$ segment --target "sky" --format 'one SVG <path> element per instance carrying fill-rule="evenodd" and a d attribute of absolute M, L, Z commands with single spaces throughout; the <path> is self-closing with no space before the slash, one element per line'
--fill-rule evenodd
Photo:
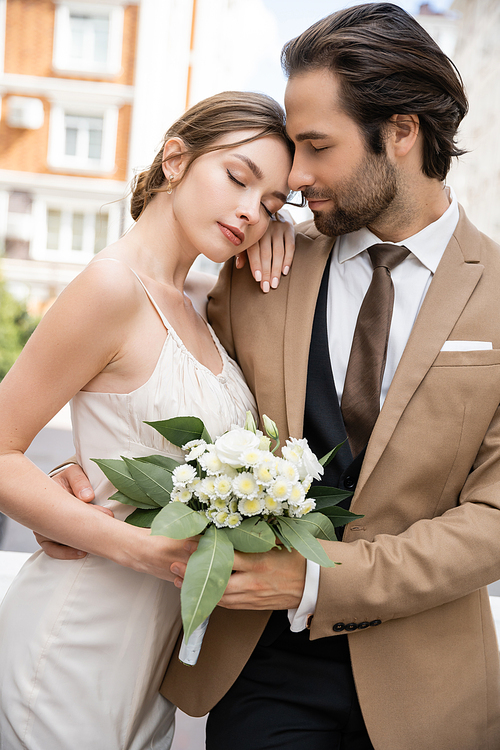
<path fill-rule="evenodd" d="M 244 88 L 252 90 L 262 91 L 272 96 L 282 103 L 285 85 L 285 81 L 279 63 L 279 56 L 281 48 L 285 42 L 295 37 L 319 19 L 337 10 L 357 4 L 361 0 L 260 0 L 272 17 L 270 21 L 275 27 L 275 43 L 267 59 L 262 59 L 245 83 Z M 422 0 L 400 0 L 394 3 L 413 14 L 417 14 Z M 431 4 L 434 10 L 439 11 L 448 10 L 453 0 L 431 0 Z"/>

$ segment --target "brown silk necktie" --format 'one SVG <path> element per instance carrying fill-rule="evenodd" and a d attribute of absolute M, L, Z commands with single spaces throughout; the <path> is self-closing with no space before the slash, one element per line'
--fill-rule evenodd
<path fill-rule="evenodd" d="M 361 305 L 354 333 L 341 403 L 341 409 L 353 457 L 357 456 L 366 446 L 380 410 L 380 398 L 382 381 L 386 360 L 388 341 L 394 302 L 394 288 L 390 272 L 407 257 L 409 251 L 406 247 L 390 244 L 377 244 L 367 249 L 373 266 L 372 280 Z"/>

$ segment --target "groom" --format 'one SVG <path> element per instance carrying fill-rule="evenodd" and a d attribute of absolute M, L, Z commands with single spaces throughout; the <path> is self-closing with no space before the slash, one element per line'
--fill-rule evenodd
<path fill-rule="evenodd" d="M 500 258 L 499 247 L 473 227 L 444 183 L 452 157 L 460 154 L 454 139 L 468 104 L 455 68 L 421 27 L 398 6 L 380 2 L 350 8 L 326 17 L 284 47 L 283 64 L 289 79 L 286 95 L 287 127 L 296 149 L 289 187 L 304 192 L 315 220 L 299 227 L 293 268 L 274 293 L 263 296 L 247 269 L 237 272 L 229 262 L 211 296 L 209 315 L 225 347 L 239 361 L 262 413 L 277 421 L 281 437 L 305 435 L 319 456 L 347 437 L 348 441 L 324 474 L 325 483 L 355 490 L 350 509 L 364 518 L 347 526 L 342 542 L 323 542 L 330 557 L 343 565 L 320 570 L 296 553 L 273 551 L 264 555 L 236 555 L 235 571 L 220 605 L 212 615 L 197 665 L 189 668 L 173 657 L 161 692 L 187 713 L 200 716 L 212 709 L 207 728 L 207 750 L 497 750 L 500 746 L 500 694 L 498 652 L 486 585 L 500 578 Z M 179 562 L 171 566 L 181 582 L 185 567 Z"/>
<path fill-rule="evenodd" d="M 321 749 L 366 750 L 497 750 L 500 746 L 499 655 L 485 586 L 500 577 L 500 363 L 500 249 L 471 224 L 444 183 L 452 157 L 460 154 L 453 139 L 468 106 L 457 71 L 423 29 L 399 7 L 381 2 L 349 8 L 323 19 L 285 46 L 282 60 L 289 80 L 286 93 L 287 129 L 296 147 L 289 187 L 303 192 L 314 215 L 314 223 L 300 226 L 293 268 L 274 293 L 263 296 L 249 274 L 227 264 L 211 296 L 208 313 L 225 347 L 239 361 L 260 409 L 277 421 L 281 436 L 306 436 L 319 456 L 348 436 L 349 440 L 329 468 L 324 482 L 355 490 L 351 509 L 364 518 L 347 526 L 342 542 L 324 542 L 328 555 L 342 566 L 320 570 L 297 554 L 239 555 L 227 592 L 211 618 L 197 667 L 186 667 L 173 658 L 161 692 L 185 711 L 200 716 L 212 708 L 207 727 L 207 750 Z M 171 567 L 181 580 L 185 566 Z M 387 321 L 380 334 L 380 315 Z"/>

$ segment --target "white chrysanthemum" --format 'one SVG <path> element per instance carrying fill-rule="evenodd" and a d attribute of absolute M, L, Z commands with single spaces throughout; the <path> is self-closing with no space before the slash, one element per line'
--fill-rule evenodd
<path fill-rule="evenodd" d="M 256 497 L 241 499 L 238 504 L 238 509 L 241 514 L 245 516 L 253 516 L 259 514 L 263 510 L 264 502 L 263 498 L 260 496 Z"/>
<path fill-rule="evenodd" d="M 196 470 L 191 466 L 187 464 L 182 464 L 175 468 L 172 474 L 172 478 L 174 486 L 183 486 L 188 484 L 193 481 L 196 476 Z"/>
<path fill-rule="evenodd" d="M 299 477 L 299 473 L 296 465 L 293 463 L 285 459 L 279 459 L 278 468 L 279 474 L 283 476 L 292 483 L 298 481 Z"/>
<path fill-rule="evenodd" d="M 224 498 L 228 497 L 232 490 L 232 482 L 230 477 L 224 474 L 214 477 L 214 488 L 218 496 Z"/>
<path fill-rule="evenodd" d="M 234 528 L 240 525 L 242 521 L 242 517 L 239 513 L 235 512 L 228 514 L 225 525 L 229 528 Z"/>
<path fill-rule="evenodd" d="M 302 450 L 300 450 L 300 446 L 289 446 L 287 440 L 287 445 L 283 446 L 282 451 L 282 456 L 288 461 L 292 463 L 297 466 L 300 464 L 302 455 Z"/>
<path fill-rule="evenodd" d="M 283 503 L 270 495 L 266 495 L 264 499 L 264 510 L 269 513 L 273 515 L 283 515 Z"/>
<path fill-rule="evenodd" d="M 276 476 L 279 460 L 270 453 L 262 453 L 262 459 L 253 469 L 254 474 L 258 482 L 263 485 L 268 485 Z"/>
<path fill-rule="evenodd" d="M 324 468 L 310 448 L 306 438 L 299 439 L 291 438 L 286 441 L 286 447 L 288 447 L 295 453 L 300 455 L 300 463 L 298 467 L 301 480 L 308 475 L 312 475 L 313 479 L 319 480 L 324 472 Z M 285 447 L 282 452 L 285 458 L 289 458 L 285 454 Z"/>
<path fill-rule="evenodd" d="M 237 512 L 238 506 L 238 500 L 234 499 L 233 499 L 229 501 L 228 505 L 230 513 L 233 514 Z"/>
<path fill-rule="evenodd" d="M 213 521 L 216 527 L 220 528 L 225 527 L 228 516 L 228 514 L 227 510 L 223 510 L 218 512 L 213 516 Z"/>
<path fill-rule="evenodd" d="M 216 453 L 214 446 L 209 446 L 208 450 L 199 458 L 199 463 L 202 468 L 209 474 L 213 475 L 221 471 L 222 467 L 222 463 Z"/>
<path fill-rule="evenodd" d="M 303 486 L 300 482 L 297 482 L 292 485 L 288 501 L 289 505 L 299 506 L 305 499 L 306 493 Z"/>
<path fill-rule="evenodd" d="M 170 497 L 171 501 L 186 503 L 190 501 L 192 497 L 192 493 L 188 489 L 180 487 L 177 487 L 172 490 Z"/>
<path fill-rule="evenodd" d="M 211 521 L 212 521 L 215 515 L 220 512 L 218 508 L 213 507 L 209 507 L 205 512 L 206 517 Z"/>
<path fill-rule="evenodd" d="M 255 497 L 259 491 L 259 488 L 256 480 L 253 474 L 249 472 L 240 472 L 235 478 L 232 483 L 234 494 L 241 498 L 251 497 Z"/>
<path fill-rule="evenodd" d="M 292 508 L 290 508 L 290 514 L 293 514 L 294 517 L 299 518 L 305 515 L 314 510 L 316 506 L 316 501 L 312 498 L 306 498 L 304 502 L 300 505 Z"/>
<path fill-rule="evenodd" d="M 238 473 L 237 469 L 233 467 L 228 464 L 223 463 L 221 467 L 220 473 L 222 473 L 227 476 L 231 479 L 234 479 L 238 474 Z"/>
<path fill-rule="evenodd" d="M 292 486 L 292 483 L 282 476 L 278 476 L 269 486 L 267 490 L 270 496 L 280 501 L 285 501 L 289 498 Z"/>
<path fill-rule="evenodd" d="M 306 494 L 308 493 L 311 487 L 313 479 L 310 475 L 306 475 L 306 476 L 302 481 L 302 485 Z"/>
<path fill-rule="evenodd" d="M 196 492 L 198 497 L 200 492 L 201 493 L 211 498 L 216 496 L 215 483 L 215 477 L 211 476 L 208 476 L 201 480 L 197 488 Z"/>
<path fill-rule="evenodd" d="M 211 507 L 217 508 L 217 510 L 228 510 L 228 506 L 225 499 L 224 499 L 220 497 L 216 497 L 211 499 Z"/>
<path fill-rule="evenodd" d="M 189 442 L 182 446 L 183 450 L 188 452 L 186 456 L 186 460 L 189 461 L 195 460 L 204 453 L 207 447 L 206 441 L 201 439 L 196 439 Z"/>
<path fill-rule="evenodd" d="M 241 454 L 241 463 L 245 466 L 250 467 L 254 466 L 259 463 L 261 459 L 262 453 L 258 448 L 251 447 L 245 450 Z"/>

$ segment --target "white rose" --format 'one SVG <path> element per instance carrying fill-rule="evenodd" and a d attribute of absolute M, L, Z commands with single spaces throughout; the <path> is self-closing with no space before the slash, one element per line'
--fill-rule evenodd
<path fill-rule="evenodd" d="M 297 439 L 293 438 L 287 441 L 287 444 L 290 448 L 295 449 L 300 446 L 299 451 L 302 451 L 300 462 L 297 467 L 299 471 L 299 476 L 301 480 L 305 479 L 308 474 L 318 481 L 324 472 L 324 469 L 315 455 L 311 450 L 306 439 Z"/>
<path fill-rule="evenodd" d="M 215 451 L 221 462 L 237 468 L 242 466 L 241 459 L 241 454 L 245 451 L 252 448 L 258 448 L 260 441 L 256 434 L 243 428 L 237 428 L 231 430 L 215 440 Z"/>

